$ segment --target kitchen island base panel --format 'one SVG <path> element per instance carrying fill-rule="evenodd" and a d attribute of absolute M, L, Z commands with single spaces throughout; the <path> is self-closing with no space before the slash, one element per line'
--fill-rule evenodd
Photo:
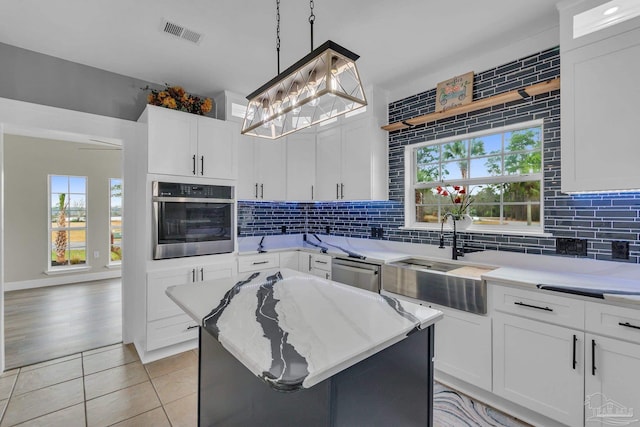
<path fill-rule="evenodd" d="M 278 392 L 254 375 L 232 355 L 226 351 L 218 341 L 206 331 L 200 328 L 199 387 L 198 406 L 200 427 L 219 426 L 247 426 L 266 425 L 282 427 L 295 426 L 323 427 L 386 426 L 392 425 L 413 426 L 432 426 L 433 382 L 433 326 L 411 334 L 405 339 L 342 371 L 310 388 L 294 392 Z"/>

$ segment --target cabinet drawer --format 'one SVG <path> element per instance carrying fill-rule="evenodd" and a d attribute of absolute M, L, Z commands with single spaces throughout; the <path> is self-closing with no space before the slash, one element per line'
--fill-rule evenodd
<path fill-rule="evenodd" d="M 263 270 L 271 268 L 275 268 L 279 267 L 279 258 L 278 254 L 267 254 L 265 255 L 247 256 L 243 256 L 238 258 L 238 270 L 240 273 L 247 272 Z"/>
<path fill-rule="evenodd" d="M 493 286 L 492 297 L 493 306 L 495 310 L 530 318 L 546 322 L 579 329 L 584 329 L 584 301 L 544 293 L 540 291 L 532 291 L 523 289 L 492 285 L 490 281 L 489 285 Z"/>
<path fill-rule="evenodd" d="M 186 314 L 175 316 L 169 318 L 147 323 L 147 340 L 146 349 L 149 351 L 169 346 L 194 339 L 198 337 L 198 324 Z"/>
<path fill-rule="evenodd" d="M 640 309 L 635 309 L 595 303 L 587 302 L 586 307 L 585 326 L 587 331 L 635 342 L 640 343 Z"/>
<path fill-rule="evenodd" d="M 326 271 L 330 273 L 331 271 L 331 262 L 332 258 L 327 255 L 315 254 L 311 254 L 311 269 L 317 269 Z"/>

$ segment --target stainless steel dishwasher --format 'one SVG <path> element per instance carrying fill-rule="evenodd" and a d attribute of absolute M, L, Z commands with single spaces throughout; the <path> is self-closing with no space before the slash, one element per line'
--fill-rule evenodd
<path fill-rule="evenodd" d="M 338 258 L 333 258 L 332 263 L 332 271 L 331 280 L 337 282 L 342 283 L 370 291 L 379 293 L 381 280 L 380 265 L 348 259 Z"/>

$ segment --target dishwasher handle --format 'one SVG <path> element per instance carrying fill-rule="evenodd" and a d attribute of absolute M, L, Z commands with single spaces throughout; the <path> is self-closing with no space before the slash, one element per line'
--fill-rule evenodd
<path fill-rule="evenodd" d="M 371 269 L 354 267 L 345 265 L 343 264 L 335 263 L 334 262 L 333 267 L 337 267 L 344 270 L 351 271 L 357 273 L 363 273 L 373 275 L 377 275 L 378 273 L 377 269 L 375 270 Z"/>

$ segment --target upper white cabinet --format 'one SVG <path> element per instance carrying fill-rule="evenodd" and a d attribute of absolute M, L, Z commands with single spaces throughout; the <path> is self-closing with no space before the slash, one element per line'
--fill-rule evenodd
<path fill-rule="evenodd" d="M 239 146 L 238 144 L 239 158 L 238 198 L 246 200 L 286 200 L 286 148 L 285 141 L 281 140 L 274 141 L 246 136 L 240 136 Z"/>
<path fill-rule="evenodd" d="M 316 200 L 383 200 L 388 198 L 387 153 L 386 136 L 373 118 L 367 118 L 345 123 L 342 126 L 319 131 L 317 135 L 316 156 Z"/>
<path fill-rule="evenodd" d="M 287 159 L 286 164 L 287 177 L 286 184 L 286 196 L 287 200 L 300 201 L 310 201 L 315 199 L 315 193 L 316 141 L 316 137 L 314 133 L 299 133 L 290 134 L 286 139 L 286 155 Z"/>
<path fill-rule="evenodd" d="M 237 173 L 237 125 L 227 122 L 155 106 L 147 106 L 139 121 L 148 124 L 148 169 L 149 173 L 224 179 L 236 179 Z"/>
<path fill-rule="evenodd" d="M 640 16 L 578 37 L 574 31 L 574 23 L 580 23 L 588 11 L 598 12 L 597 19 L 602 19 L 603 12 L 598 9 L 605 1 L 585 0 L 561 3 L 559 7 L 561 28 L 561 110 L 562 192 L 579 192 L 621 190 L 631 190 L 640 188 L 640 175 L 637 171 L 637 160 L 640 156 L 640 146 L 637 142 L 635 125 L 640 113 L 640 85 L 634 83 L 640 73 Z M 623 6 L 617 13 L 624 13 Z"/>

